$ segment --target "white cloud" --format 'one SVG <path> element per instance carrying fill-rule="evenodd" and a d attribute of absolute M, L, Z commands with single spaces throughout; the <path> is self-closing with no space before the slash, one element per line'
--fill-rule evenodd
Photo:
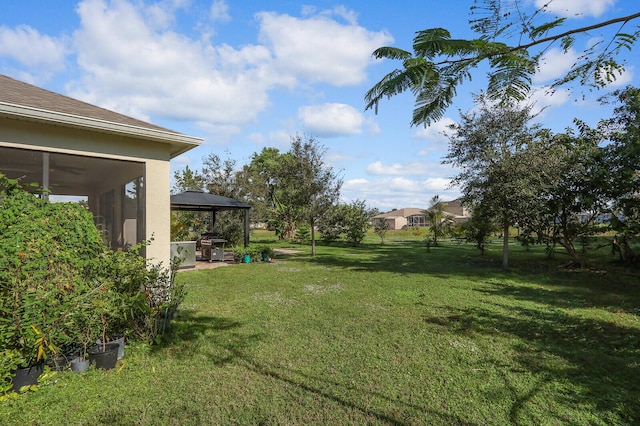
<path fill-rule="evenodd" d="M 13 29 L 2 26 L 0 28 L 0 58 L 4 56 L 16 61 L 32 69 L 36 70 L 36 73 L 48 76 L 63 69 L 65 65 L 65 56 L 67 49 L 64 39 L 52 37 L 40 33 L 36 30 L 28 26 L 23 25 Z"/>
<path fill-rule="evenodd" d="M 580 61 L 580 54 L 572 49 L 566 52 L 557 48 L 552 48 L 542 56 L 539 62 L 537 71 L 533 77 L 533 82 L 537 84 L 548 83 L 565 76 L 576 63 Z M 616 79 L 609 84 L 610 88 L 629 84 L 633 79 L 633 66 L 630 66 L 619 74 L 616 74 Z M 597 44 L 601 44 L 605 41 L 601 38 L 591 38 L 587 43 L 587 48 L 592 48 Z"/>
<path fill-rule="evenodd" d="M 245 44 L 240 49 L 224 44 L 212 44 L 205 30 L 194 38 L 176 32 L 173 28 L 177 9 L 189 5 L 185 0 L 162 1 L 146 7 L 142 2 L 98 0 L 84 0 L 78 4 L 77 11 L 80 18 L 80 27 L 73 35 L 81 76 L 67 86 L 70 95 L 95 104 L 146 120 L 152 117 L 198 122 L 201 128 L 223 133 L 215 137 L 229 137 L 243 125 L 257 120 L 258 115 L 270 107 L 270 91 L 280 86 L 292 88 L 311 82 L 323 82 L 338 86 L 362 82 L 366 76 L 366 68 L 371 62 L 370 52 L 379 46 L 392 40 L 386 32 L 371 32 L 355 24 L 356 15 L 344 8 L 336 8 L 330 14 L 320 13 L 303 19 L 272 13 L 258 13 L 256 17 L 260 26 L 259 37 L 267 45 Z M 332 122 L 324 121 L 317 115 L 304 115 L 310 130 L 330 134 L 352 134 L 363 131 L 364 118 L 354 109 L 344 106 L 337 116 L 338 108 L 333 111 Z M 216 20 L 229 17 L 227 2 L 215 0 L 210 11 Z"/>
<path fill-rule="evenodd" d="M 432 178 L 424 180 L 413 180 L 405 178 L 398 177 L 394 178 L 385 178 L 374 180 L 370 180 L 362 178 L 356 178 L 344 181 L 341 193 L 345 202 L 349 202 L 357 199 L 365 199 L 369 206 L 376 207 L 382 211 L 388 211 L 394 208 L 416 207 L 421 208 L 427 208 L 429 201 L 434 195 L 438 195 L 445 200 L 452 200 L 459 197 L 461 192 L 456 188 L 449 188 L 450 180 L 443 178 Z"/>
<path fill-rule="evenodd" d="M 563 76 L 575 65 L 579 58 L 578 53 L 572 49 L 571 49 L 566 52 L 558 48 L 552 48 L 543 55 L 540 59 L 537 70 L 533 77 L 533 83 L 542 83 L 557 79 Z"/>
<path fill-rule="evenodd" d="M 538 8 L 545 7 L 546 11 L 569 17 L 572 16 L 590 16 L 597 17 L 601 15 L 615 4 L 615 0 L 587 0 L 583 1 L 577 0 L 536 0 L 535 4 Z"/>
<path fill-rule="evenodd" d="M 223 0 L 215 0 L 212 4 L 210 9 L 211 19 L 215 21 L 219 21 L 226 22 L 231 20 L 229 13 L 229 7 L 227 2 Z"/>
<path fill-rule="evenodd" d="M 269 133 L 268 137 L 269 145 L 277 148 L 283 150 L 288 150 L 291 144 L 292 133 L 288 131 L 284 130 L 277 131 L 273 131 Z"/>
<path fill-rule="evenodd" d="M 212 46 L 198 40 L 193 40 L 169 30 L 157 29 L 157 22 L 144 18 L 149 14 L 143 7 L 120 1 L 110 3 L 100 0 L 86 0 L 77 6 L 82 25 L 74 35 L 79 65 L 85 74 L 72 91 L 72 95 L 108 108 L 146 119 L 151 115 L 179 120 L 205 121 L 215 125 L 239 124 L 251 121 L 269 105 L 267 91 L 274 83 L 265 74 L 272 57 L 266 48 L 259 46 L 249 46 L 236 50 L 226 45 Z"/>
<path fill-rule="evenodd" d="M 270 12 L 262 12 L 255 15 L 261 26 L 259 39 L 273 51 L 278 72 L 284 74 L 292 74 L 313 82 L 323 82 L 338 86 L 344 86 L 358 84 L 366 80 L 366 68 L 372 61 L 371 52 L 380 46 L 388 44 L 394 40 L 387 32 L 372 32 L 354 24 L 345 25 L 329 18 L 322 13 L 305 19 L 301 19 L 287 15 L 280 15 Z"/>
<path fill-rule="evenodd" d="M 172 169 L 182 169 L 186 166 L 192 165 L 193 161 L 192 157 L 188 154 L 183 154 L 172 159 L 171 162 Z"/>
<path fill-rule="evenodd" d="M 373 175 L 425 175 L 425 169 L 428 167 L 428 163 L 422 162 L 401 163 L 396 163 L 389 165 L 384 165 L 382 162 L 378 161 L 367 166 L 366 171 Z"/>
<path fill-rule="evenodd" d="M 368 119 L 366 120 L 367 130 L 368 128 L 367 134 L 371 136 L 378 135 L 382 132 L 380 127 L 376 121 L 372 119 Z"/>
<path fill-rule="evenodd" d="M 302 120 L 305 130 L 315 135 L 327 137 L 360 134 L 364 119 L 362 114 L 357 110 L 349 105 L 336 103 L 328 103 L 320 105 L 301 107 L 298 112 L 298 117 Z"/>
<path fill-rule="evenodd" d="M 427 146 L 420 151 L 418 155 L 423 156 L 433 152 L 445 152 L 448 145 L 449 139 L 446 135 L 450 132 L 449 126 L 455 124 L 454 120 L 448 117 L 445 117 L 427 127 L 421 126 L 414 132 L 413 136 L 419 139 L 423 139 L 427 141 Z"/>
<path fill-rule="evenodd" d="M 634 66 L 627 66 L 620 74 L 616 73 L 616 78 L 612 82 L 608 84 L 608 87 L 618 87 L 625 86 L 631 83 L 633 79 L 634 73 Z"/>
<path fill-rule="evenodd" d="M 543 118 L 545 114 L 547 114 L 549 109 L 555 108 L 563 105 L 571 99 L 571 91 L 568 89 L 558 89 L 554 90 L 547 86 L 540 87 L 532 87 L 527 100 L 522 103 L 533 105 L 532 114 L 539 114 L 538 119 Z"/>
<path fill-rule="evenodd" d="M 425 161 L 423 162 L 417 162 L 395 163 L 388 165 L 383 164 L 381 161 L 377 161 L 368 165 L 366 169 L 367 173 L 374 175 L 401 176 L 428 176 L 431 178 L 445 175 L 449 176 L 454 172 L 450 165 L 445 165 L 438 162 Z"/>
<path fill-rule="evenodd" d="M 357 179 L 352 179 L 345 181 L 344 185 L 350 188 L 361 188 L 370 184 L 369 180 L 362 178 L 355 178 Z"/>
<path fill-rule="evenodd" d="M 437 191 L 444 192 L 448 190 L 452 180 L 445 178 L 429 178 L 422 182 L 423 187 L 430 191 Z"/>

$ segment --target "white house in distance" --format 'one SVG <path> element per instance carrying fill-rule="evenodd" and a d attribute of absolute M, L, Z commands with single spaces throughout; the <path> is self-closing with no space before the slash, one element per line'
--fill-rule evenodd
<path fill-rule="evenodd" d="M 200 144 L 203 140 L 173 131 L 0 75 L 0 172 L 11 178 L 22 178 L 22 182 L 37 182 L 55 198 L 63 200 L 85 201 L 93 214 L 97 225 L 102 231 L 107 244 L 116 250 L 153 238 L 145 253 L 148 259 L 168 265 L 170 258 L 170 160 Z"/>
<path fill-rule="evenodd" d="M 402 229 L 406 227 L 413 227 L 426 226 L 426 218 L 425 209 L 417 208 L 405 208 L 379 214 L 372 218 L 373 225 L 376 226 L 383 221 L 387 224 L 387 229 L 396 230 Z M 444 202 L 444 213 L 456 223 L 462 223 L 469 219 L 471 213 L 467 207 L 465 207 L 460 199 L 456 199 L 448 202 Z"/>

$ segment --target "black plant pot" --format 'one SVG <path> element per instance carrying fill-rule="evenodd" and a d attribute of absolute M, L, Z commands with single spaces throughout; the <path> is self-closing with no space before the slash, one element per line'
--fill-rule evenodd
<path fill-rule="evenodd" d="M 118 360 L 124 357 L 124 335 L 115 335 L 107 337 L 107 343 L 117 343 L 119 344 L 118 355 Z M 97 345 L 102 345 L 102 340 L 100 337 L 96 342 Z"/>
<path fill-rule="evenodd" d="M 96 368 L 100 368 L 102 369 L 109 370 L 115 367 L 117 360 L 119 345 L 118 343 L 106 343 L 104 352 L 103 349 L 103 345 L 102 344 L 94 346 L 88 350 L 88 357 L 91 364 L 95 365 Z"/>
<path fill-rule="evenodd" d="M 16 369 L 14 377 L 12 381 L 14 391 L 18 393 L 23 386 L 29 386 L 34 385 L 38 383 L 38 379 L 43 371 L 43 364 L 41 363 L 34 366 L 24 368 Z"/>
<path fill-rule="evenodd" d="M 47 364 L 52 370 L 57 371 L 62 371 L 66 370 L 69 366 L 69 362 L 67 358 L 62 354 L 54 358 L 50 358 L 47 360 Z"/>

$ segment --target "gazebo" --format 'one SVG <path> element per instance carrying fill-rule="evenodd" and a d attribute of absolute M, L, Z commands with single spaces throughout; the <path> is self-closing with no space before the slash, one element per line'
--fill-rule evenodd
<path fill-rule="evenodd" d="M 212 232 L 215 224 L 216 214 L 217 211 L 236 209 L 244 209 L 244 247 L 249 245 L 250 224 L 249 217 L 249 211 L 251 207 L 249 204 L 230 198 L 212 194 L 199 190 L 189 190 L 178 194 L 171 195 L 170 200 L 171 206 L 171 210 L 196 211 L 210 211 L 212 214 Z"/>

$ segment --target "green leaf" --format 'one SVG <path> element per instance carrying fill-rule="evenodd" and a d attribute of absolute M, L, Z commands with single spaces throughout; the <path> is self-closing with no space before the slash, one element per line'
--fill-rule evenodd
<path fill-rule="evenodd" d="M 566 52 L 574 45 L 575 39 L 573 36 L 565 36 L 561 41 L 561 45 L 564 52 Z"/>
<path fill-rule="evenodd" d="M 566 20 L 566 18 L 559 18 L 554 21 L 548 22 L 541 25 L 537 27 L 532 28 L 530 31 L 530 38 L 534 39 L 540 36 L 547 34 L 550 30 L 562 25 Z"/>

